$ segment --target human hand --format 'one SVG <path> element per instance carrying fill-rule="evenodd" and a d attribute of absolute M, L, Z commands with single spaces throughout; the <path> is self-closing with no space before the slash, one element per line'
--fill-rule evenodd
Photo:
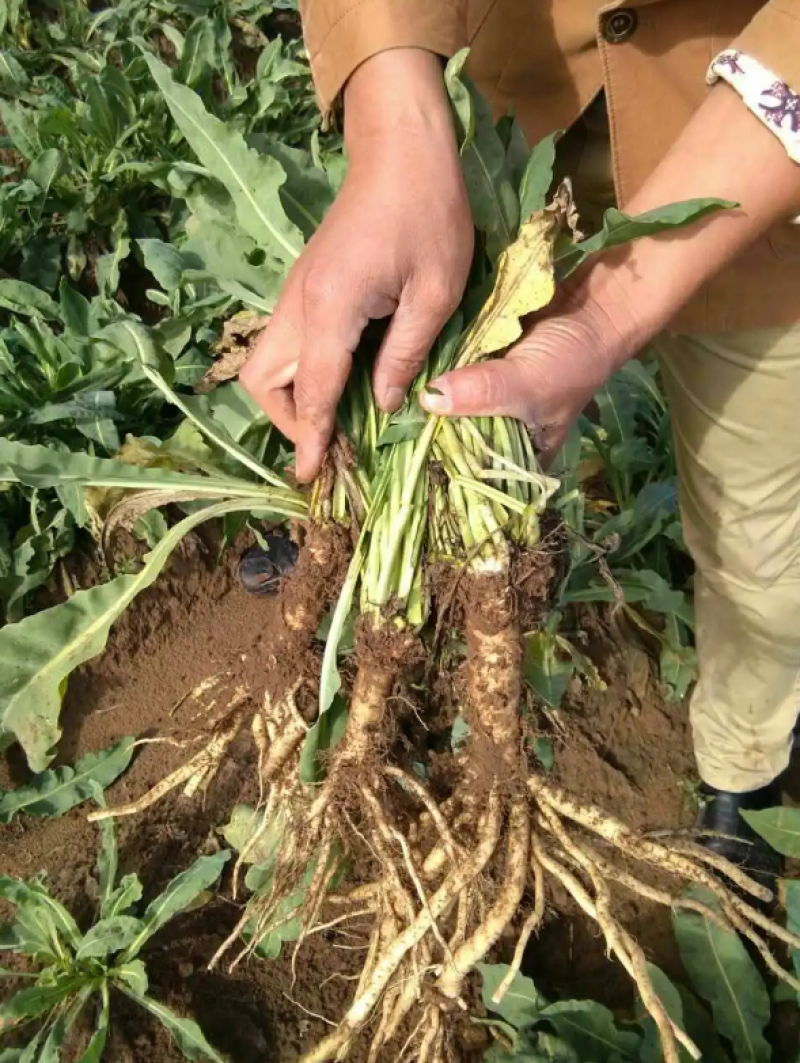
<path fill-rule="evenodd" d="M 534 323 L 504 357 L 492 359 L 446 374 L 432 383 L 434 390 L 423 390 L 419 401 L 431 413 L 453 416 L 509 416 L 523 421 L 533 430 L 545 464 L 564 441 L 571 425 L 612 373 L 639 350 L 647 338 L 647 327 L 629 305 L 623 286 L 616 284 L 613 270 L 600 266 L 588 282 L 571 283 L 559 292 L 553 305 Z"/>
<path fill-rule="evenodd" d="M 413 49 L 398 49 L 375 56 L 356 71 L 346 89 L 345 137 L 351 164 L 340 194 L 289 275 L 275 312 L 240 376 L 241 383 L 280 430 L 296 444 L 296 476 L 302 483 L 313 479 L 320 469 L 334 426 L 336 408 L 349 376 L 353 354 L 368 321 L 393 315 L 374 368 L 373 388 L 378 406 L 389 412 L 399 407 L 438 334 L 462 297 L 472 257 L 473 227 L 439 61 L 433 54 Z"/>

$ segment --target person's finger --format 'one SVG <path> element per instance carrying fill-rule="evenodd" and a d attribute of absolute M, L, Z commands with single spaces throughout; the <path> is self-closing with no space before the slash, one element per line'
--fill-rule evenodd
<path fill-rule="evenodd" d="M 431 413 L 453 416 L 507 416 L 531 422 L 535 419 L 533 397 L 535 393 L 534 381 L 541 376 L 530 357 L 509 357 L 488 361 L 449 373 L 433 381 L 420 395 L 421 405 Z"/>
<path fill-rule="evenodd" d="M 292 442 L 296 443 L 297 433 L 297 422 L 293 391 L 291 385 L 286 387 L 273 390 L 266 394 L 261 404 L 267 417 L 278 430 Z"/>
<path fill-rule="evenodd" d="M 368 320 L 358 296 L 354 296 L 352 284 L 340 286 L 337 277 L 326 273 L 323 280 L 317 280 L 310 274 L 305 281 L 305 292 L 302 349 L 294 381 L 294 400 L 296 412 L 296 458 L 297 478 L 301 483 L 313 480 L 321 468 L 334 427 L 337 407 L 350 373 L 353 355 Z"/>
<path fill-rule="evenodd" d="M 437 336 L 457 305 L 460 294 L 446 284 L 437 285 L 429 283 L 413 295 L 403 296 L 394 314 L 377 357 L 373 377 L 373 387 L 378 407 L 391 413 L 401 406 L 411 383 L 423 366 Z"/>
<path fill-rule="evenodd" d="M 239 382 L 252 398 L 269 414 L 266 406 L 272 393 L 291 384 L 297 371 L 300 351 L 300 336 L 292 318 L 290 309 L 284 312 L 278 307 L 273 317 L 261 334 L 249 358 L 239 372 Z"/>

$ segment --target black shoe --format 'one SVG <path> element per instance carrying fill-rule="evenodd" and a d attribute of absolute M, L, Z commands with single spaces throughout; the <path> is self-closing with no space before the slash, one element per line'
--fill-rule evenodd
<path fill-rule="evenodd" d="M 271 533 L 264 536 L 268 550 L 255 546 L 246 551 L 239 561 L 238 572 L 240 584 L 247 593 L 259 596 L 266 596 L 276 593 L 281 579 L 292 571 L 298 559 L 299 551 L 297 544 L 287 536 Z"/>
<path fill-rule="evenodd" d="M 784 874 L 784 859 L 762 837 L 755 832 L 741 815 L 741 811 L 758 811 L 782 805 L 782 789 L 780 779 L 758 790 L 739 793 L 721 791 L 705 784 L 701 785 L 700 792 L 704 803 L 697 823 L 700 830 L 718 833 L 727 837 L 714 837 L 702 836 L 699 840 L 703 846 L 743 869 L 756 883 L 767 888 L 777 897 L 778 881 Z M 752 897 L 747 897 L 748 902 L 759 906 Z"/>

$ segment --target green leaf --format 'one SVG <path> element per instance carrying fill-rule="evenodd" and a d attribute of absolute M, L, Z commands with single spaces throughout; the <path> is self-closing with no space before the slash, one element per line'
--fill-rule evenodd
<path fill-rule="evenodd" d="M 126 951 L 123 962 L 127 962 L 135 957 L 146 942 L 172 918 L 190 906 L 200 893 L 210 888 L 219 878 L 225 865 L 230 858 L 230 851 L 224 850 L 211 856 L 202 856 L 188 869 L 177 876 L 170 882 L 162 893 L 150 903 L 141 919 L 141 929 Z"/>
<path fill-rule="evenodd" d="M 137 996 L 143 996 L 148 992 L 149 984 L 145 965 L 142 960 L 137 959 L 113 968 L 113 977 L 124 982 Z"/>
<path fill-rule="evenodd" d="M 664 631 L 665 640 L 662 646 L 659 661 L 661 680 L 670 687 L 672 694 L 676 699 L 681 700 L 685 697 L 691 684 L 698 678 L 698 662 L 696 649 L 685 642 L 680 623 L 673 615 L 666 615 Z"/>
<path fill-rule="evenodd" d="M 55 933 L 50 921 L 34 920 L 31 910 L 20 909 L 13 924 L 0 924 L 0 952 L 17 953 L 29 956 L 37 956 L 40 962 L 55 962 L 58 954 L 52 937 Z"/>
<path fill-rule="evenodd" d="M 523 178 L 531 153 L 524 131 L 514 116 L 512 106 L 507 114 L 500 117 L 496 124 L 496 129 L 505 149 L 508 170 L 513 185 L 519 194 Z"/>
<path fill-rule="evenodd" d="M 152 584 L 166 564 L 172 551 L 184 536 L 202 522 L 253 507 L 251 501 L 236 500 L 216 503 L 188 516 L 174 526 L 156 548 L 146 555 L 141 569 L 136 575 L 121 575 L 105 584 L 77 592 L 65 602 L 1 629 L 0 637 L 0 735 L 13 735 L 25 751 L 32 770 L 43 770 L 52 758 L 53 748 L 61 733 L 58 723 L 65 680 L 74 669 L 103 650 L 111 627 L 137 594 Z"/>
<path fill-rule="evenodd" d="M 618 1030 L 612 1012 L 593 1000 L 580 1001 L 561 1001 L 549 1005 L 541 1011 L 540 1018 L 550 1023 L 556 1030 L 560 1038 L 573 1049 L 581 1060 L 591 1060 L 595 1063 L 618 1063 L 622 1060 L 629 1060 L 633 1063 L 643 1063 L 639 1053 L 641 1039 L 636 1032 Z"/>
<path fill-rule="evenodd" d="M 612 568 L 612 575 L 615 586 L 609 586 L 607 582 L 594 576 L 594 571 L 582 572 L 579 568 L 575 573 L 575 578 L 570 580 L 562 595 L 562 602 L 593 602 L 602 601 L 615 602 L 620 598 L 628 604 L 642 603 L 653 611 L 676 615 L 683 619 L 687 616 L 688 604 L 684 592 L 675 589 L 661 576 L 653 570 L 618 569 Z M 579 579 L 580 576 L 589 576 L 589 586 Z"/>
<path fill-rule="evenodd" d="M 654 990 L 671 1020 L 680 1028 L 684 1028 L 683 1004 L 677 989 L 666 975 L 655 965 L 648 963 L 647 967 Z M 640 1022 L 644 1032 L 644 1038 L 641 1047 L 641 1063 L 663 1063 L 663 1051 L 659 1031 L 654 1021 L 641 1006 L 642 1015 Z M 691 1058 L 686 1050 L 681 1047 L 678 1052 L 681 1063 L 691 1063 Z"/>
<path fill-rule="evenodd" d="M 547 629 L 528 633 L 524 639 L 523 675 L 527 683 L 546 704 L 554 708 L 558 708 L 566 692 L 569 682 L 576 668 L 574 660 L 570 659 L 565 660 L 559 652 L 558 643 L 553 633 Z"/>
<path fill-rule="evenodd" d="M 573 1048 L 557 1035 L 546 1030 L 527 1028 L 525 1030 L 516 1032 L 512 1047 L 509 1052 L 499 1045 L 492 1046 L 484 1056 L 484 1063 L 594 1063 L 594 1061 L 579 1058 Z"/>
<path fill-rule="evenodd" d="M 85 986 L 74 998 L 67 1009 L 59 1014 L 49 1032 L 46 1040 L 38 1057 L 37 1063 L 60 1063 L 62 1046 L 91 994 L 93 989 L 89 986 Z"/>
<path fill-rule="evenodd" d="M 31 1039 L 22 1053 L 20 1057 L 20 1063 L 36 1063 L 39 1056 L 39 1046 L 45 1032 L 45 1028 L 41 1027 L 38 1031 Z"/>
<path fill-rule="evenodd" d="M 170 364 L 155 341 L 153 332 L 141 323 L 131 318 L 126 317 L 112 323 L 98 333 L 97 338 L 109 342 L 125 354 L 134 365 L 140 364 L 158 371 L 166 371 Z"/>
<path fill-rule="evenodd" d="M 210 19 L 201 17 L 194 21 L 186 31 L 179 63 L 175 70 L 175 79 L 193 89 L 213 74 L 216 58 L 216 45 L 213 27 Z"/>
<path fill-rule="evenodd" d="M 110 900 L 113 895 L 118 872 L 119 855 L 117 834 L 114 819 L 110 817 L 100 821 L 99 825 L 101 840 L 97 858 L 97 869 L 100 898 L 99 910 L 101 919 L 120 913 L 108 911 Z M 92 787 L 92 793 L 96 803 L 101 808 L 107 808 L 102 788 L 96 782 Z"/>
<path fill-rule="evenodd" d="M 17 59 L 8 50 L 2 49 L 0 53 L 0 84 L 5 92 L 13 96 L 17 95 L 29 85 L 30 81 L 24 69 Z"/>
<path fill-rule="evenodd" d="M 552 182 L 556 151 L 556 142 L 562 135 L 560 131 L 547 136 L 536 144 L 531 153 L 523 175 L 519 193 L 521 218 L 525 220 L 545 207 Z"/>
<path fill-rule="evenodd" d="M 49 1011 L 69 996 L 76 986 L 76 981 L 62 979 L 58 984 L 49 986 L 34 986 L 21 990 L 10 998 L 0 1002 L 0 1029 L 22 1021 L 33 1019 Z"/>
<path fill-rule="evenodd" d="M 392 415 L 389 423 L 382 431 L 377 442 L 378 448 L 418 438 L 430 416 L 413 397 L 402 409 Z"/>
<path fill-rule="evenodd" d="M 107 987 L 103 986 L 102 992 L 103 1002 L 97 1018 L 96 1026 L 88 1045 L 77 1063 L 98 1063 L 104 1052 L 108 1035 L 110 1011 L 109 993 Z"/>
<path fill-rule="evenodd" d="M 452 100 L 459 136 L 462 168 L 475 226 L 486 234 L 488 255 L 494 260 L 515 239 L 519 223 L 519 204 L 508 170 L 505 148 L 496 128 L 488 101 L 476 91 L 470 80 L 463 72 L 468 50 L 464 49 L 451 59 L 445 71 L 445 84 Z"/>
<path fill-rule="evenodd" d="M 643 237 L 650 236 L 684 227 L 720 210 L 736 208 L 737 204 L 727 200 L 708 198 L 699 198 L 674 203 L 648 211 L 636 216 L 630 216 L 615 208 L 610 208 L 605 212 L 603 227 L 599 233 L 570 247 L 558 257 L 556 264 L 559 278 L 563 279 L 574 271 L 589 256 Z"/>
<path fill-rule="evenodd" d="M 748 811 L 742 810 L 741 814 L 747 822 L 772 848 L 789 857 L 800 858 L 800 808 L 777 807 L 761 811 Z"/>
<path fill-rule="evenodd" d="M 10 823 L 15 815 L 21 812 L 38 817 L 52 816 L 56 818 L 92 796 L 92 782 L 106 788 L 126 770 L 132 758 L 134 739 L 128 736 L 105 751 L 88 754 L 79 760 L 74 767 L 64 766 L 34 775 L 28 784 L 10 792 L 0 792 L 0 823 Z"/>
<path fill-rule="evenodd" d="M 509 966 L 504 964 L 478 964 L 477 968 L 482 978 L 482 998 L 484 1006 L 490 1011 L 500 1016 L 517 1030 L 539 1021 L 547 1005 L 547 1001 L 538 991 L 531 979 L 517 973 L 499 1005 L 492 1002 L 492 997 L 509 971 Z"/>
<path fill-rule="evenodd" d="M 255 946 L 255 953 L 265 959 L 276 959 L 279 955 L 284 942 L 295 941 L 299 938 L 302 927 L 298 917 L 290 918 L 295 911 L 301 907 L 306 898 L 307 888 L 317 862 L 313 860 L 308 863 L 301 885 L 283 898 L 277 906 L 271 920 L 276 929 L 261 937 Z M 246 886 L 259 896 L 263 896 L 272 885 L 273 868 L 254 865 L 249 870 L 245 879 Z M 243 933 L 243 938 L 249 942 L 252 938 L 252 924 L 248 924 Z"/>
<path fill-rule="evenodd" d="M 150 365 L 142 365 L 145 374 L 171 403 L 179 408 L 196 426 L 205 437 L 255 474 L 261 479 L 276 487 L 285 488 L 284 481 L 270 469 L 257 459 L 233 437 L 212 413 L 218 400 L 212 395 L 199 395 L 185 398 L 175 393 L 157 369 Z"/>
<path fill-rule="evenodd" d="M 280 190 L 280 197 L 289 218 L 303 234 L 306 240 L 310 239 L 321 223 L 334 198 L 334 192 L 327 174 L 314 165 L 308 152 L 299 150 L 277 141 L 266 141 L 255 145 L 261 153 L 276 159 L 286 174 L 286 180 Z"/>
<path fill-rule="evenodd" d="M 15 622 L 23 616 L 25 611 L 24 606 L 27 596 L 48 578 L 55 558 L 52 557 L 52 543 L 48 534 L 34 535 L 24 539 L 11 551 L 7 571 L 0 581 L 0 598 L 5 603 L 6 622 Z"/>
<path fill-rule="evenodd" d="M 553 739 L 540 736 L 534 739 L 533 744 L 533 753 L 544 771 L 548 774 L 552 771 L 555 764 L 555 752 Z"/>
<path fill-rule="evenodd" d="M 139 517 L 131 527 L 132 534 L 141 540 L 150 548 L 154 548 L 167 532 L 169 526 L 166 519 L 160 510 L 153 509 Z"/>
<path fill-rule="evenodd" d="M 682 1005 L 684 1021 L 684 1029 L 700 1050 L 703 1063 L 730 1063 L 730 1059 L 723 1047 L 719 1036 L 716 1031 L 710 1014 L 693 993 L 679 985 L 677 989 Z"/>
<path fill-rule="evenodd" d="M 142 930 L 142 922 L 137 918 L 127 915 L 116 915 L 100 920 L 85 934 L 76 954 L 76 959 L 80 961 L 92 958 L 103 958 L 128 947 Z"/>
<path fill-rule="evenodd" d="M 36 287 L 23 281 L 12 279 L 0 279 L 0 307 L 4 308 L 25 317 L 40 315 L 48 320 L 61 320 L 61 313 L 58 305 L 47 293 Z"/>
<path fill-rule="evenodd" d="M 131 908 L 140 900 L 143 894 L 143 888 L 141 882 L 135 874 L 130 874 L 123 877 L 118 887 L 112 891 L 102 909 L 101 914 L 105 917 L 110 917 L 127 912 Z M 113 822 L 113 820 L 101 821 L 101 825 L 106 822 Z"/>
<path fill-rule="evenodd" d="M 452 726 L 450 736 L 450 746 L 452 754 L 458 754 L 466 742 L 470 735 L 471 731 L 470 726 L 460 713 L 455 719 Z"/>
<path fill-rule="evenodd" d="M 180 251 L 172 245 L 158 239 L 138 239 L 136 243 L 142 254 L 145 267 L 155 278 L 159 285 L 167 292 L 171 293 L 179 288 L 185 267 L 183 257 Z"/>
<path fill-rule="evenodd" d="M 321 713 L 315 723 L 310 729 L 304 741 L 299 762 L 299 777 L 303 783 L 310 784 L 321 782 L 325 774 L 324 765 L 318 760 L 318 754 L 333 749 L 344 735 L 348 714 L 347 703 L 339 694 L 335 694 L 330 705 L 325 712 Z"/>
<path fill-rule="evenodd" d="M 91 334 L 92 322 L 92 313 L 90 303 L 82 294 L 70 285 L 66 277 L 62 277 L 59 286 L 59 301 L 62 319 L 67 331 L 79 337 L 87 337 Z"/>
<path fill-rule="evenodd" d="M 209 1060 L 213 1063 L 226 1063 L 225 1058 L 216 1052 L 208 1042 L 199 1026 L 191 1019 L 179 1017 L 171 1009 L 147 996 L 128 992 L 128 995 L 143 1007 L 159 1021 L 171 1035 L 182 1054 L 189 1060 Z"/>
<path fill-rule="evenodd" d="M 128 256 L 130 249 L 127 218 L 125 212 L 121 211 L 112 227 L 112 251 L 96 260 L 96 279 L 98 290 L 103 297 L 109 300 L 115 300 L 120 282 L 120 265 Z"/>
<path fill-rule="evenodd" d="M 33 160 L 27 170 L 27 176 L 36 183 L 40 190 L 47 196 L 54 182 L 66 171 L 68 164 L 66 156 L 59 150 L 50 148 L 44 151 Z"/>
<path fill-rule="evenodd" d="M 22 443 L 0 438 L 0 480 L 22 483 L 29 487 L 42 488 L 61 486 L 67 484 L 140 490 L 148 488 L 157 491 L 192 492 L 196 498 L 204 494 L 211 498 L 229 495 L 251 496 L 254 509 L 260 500 L 266 505 L 271 504 L 271 497 L 265 489 L 247 480 L 225 475 L 203 476 L 174 471 L 163 467 L 135 465 L 109 458 L 97 458 L 85 453 L 56 451 L 49 447 Z M 223 436 L 224 429 L 216 425 L 215 431 Z"/>
<path fill-rule="evenodd" d="M 81 939 L 79 928 L 68 910 L 50 895 L 43 885 L 37 882 L 27 882 L 0 874 L 0 896 L 17 907 L 16 924 L 27 930 L 27 940 L 39 943 L 43 949 L 50 949 L 55 957 L 63 950 L 60 943 L 62 938 L 73 948 L 77 948 Z"/>
<path fill-rule="evenodd" d="M 698 994 L 711 1005 L 716 1030 L 732 1044 L 737 1063 L 770 1063 L 771 1051 L 763 1033 L 770 1020 L 770 1001 L 765 985 L 738 934 L 722 930 L 697 913 L 682 911 L 673 915 L 673 923 L 683 964 Z M 714 898 L 702 891 L 692 891 L 693 895 L 711 905 L 715 904 Z"/>
<path fill-rule="evenodd" d="M 184 260 L 190 268 L 205 271 L 205 279 L 216 284 L 224 292 L 264 313 L 270 313 L 276 304 L 284 279 L 284 268 L 278 264 L 278 268 L 266 262 L 256 265 L 252 264 L 262 252 L 250 234 L 239 227 L 232 211 L 230 218 L 225 217 L 216 204 L 202 196 L 196 196 L 191 203 L 193 213 L 187 221 L 187 239 L 181 248 Z"/>
<path fill-rule="evenodd" d="M 280 189 L 286 178 L 280 165 L 275 159 L 259 155 L 247 146 L 241 134 L 233 127 L 225 124 L 207 112 L 200 97 L 190 89 L 174 81 L 167 66 L 146 51 L 146 45 L 142 45 L 149 68 L 164 97 L 176 123 L 202 165 L 225 186 L 234 201 L 241 228 L 252 236 L 264 250 L 269 250 L 284 266 L 289 266 L 297 259 L 304 245 L 301 233 L 289 220 L 280 199 Z"/>
<path fill-rule="evenodd" d="M 34 111 L 17 103 L 6 100 L 0 100 L 0 117 L 16 149 L 29 160 L 34 159 L 41 150 L 41 142 L 37 127 L 37 122 Z"/>
<path fill-rule="evenodd" d="M 249 805 L 239 804 L 233 808 L 228 822 L 219 830 L 227 844 L 240 853 L 247 850 L 244 862 L 248 864 L 257 864 L 262 867 L 274 864 L 277 859 L 284 836 L 286 822 L 285 817 L 278 813 L 273 816 L 270 823 L 264 828 L 264 813 Z M 254 844 L 250 843 L 257 833 L 259 838 Z"/>

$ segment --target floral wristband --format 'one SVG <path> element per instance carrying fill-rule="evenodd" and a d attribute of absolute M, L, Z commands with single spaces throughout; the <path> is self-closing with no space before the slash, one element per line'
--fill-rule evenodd
<path fill-rule="evenodd" d="M 776 135 L 793 161 L 800 163 L 800 94 L 796 93 L 783 81 L 752 57 L 732 48 L 720 53 L 711 63 L 706 78 L 707 84 L 713 84 L 719 80 L 724 80 L 734 88 L 750 111 Z"/>

